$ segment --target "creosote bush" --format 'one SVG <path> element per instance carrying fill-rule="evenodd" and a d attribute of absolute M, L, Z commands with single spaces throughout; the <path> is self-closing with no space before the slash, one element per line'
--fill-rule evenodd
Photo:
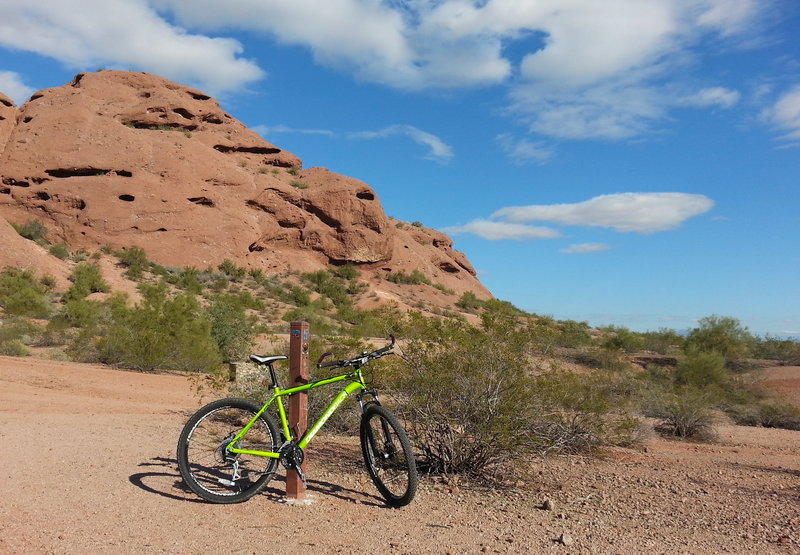
<path fill-rule="evenodd" d="M 50 308 L 47 296 L 48 288 L 36 280 L 34 274 L 30 270 L 15 268 L 7 268 L 0 275 L 0 305 L 7 314 L 40 318 L 48 316 Z"/>
<path fill-rule="evenodd" d="M 391 365 L 390 381 L 399 413 L 405 417 L 427 470 L 438 473 L 461 473 L 474 476 L 485 476 L 500 465 L 512 463 L 518 456 L 543 455 L 551 451 L 585 451 L 606 441 L 620 442 L 636 425 L 624 409 L 612 403 L 611 389 L 572 374 L 545 374 L 537 376 L 530 374 L 530 355 L 541 348 L 534 325 L 521 323 L 517 319 L 494 315 L 484 315 L 481 327 L 474 327 L 456 320 L 432 320 L 412 312 L 400 333 L 409 342 L 403 345 L 404 363 L 396 361 Z"/>

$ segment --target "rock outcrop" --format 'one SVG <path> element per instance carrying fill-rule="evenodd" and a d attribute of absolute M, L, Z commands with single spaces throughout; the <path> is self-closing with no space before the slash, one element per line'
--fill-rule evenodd
<path fill-rule="evenodd" d="M 270 143 L 224 111 L 214 99 L 201 92 L 149 74 L 119 71 L 78 74 L 70 84 L 37 92 L 19 108 L 0 94 L 0 217 L 17 222 L 35 219 L 48 226 L 51 241 L 63 241 L 74 248 L 95 249 L 105 244 L 118 248 L 136 245 L 144 248 L 150 258 L 164 265 L 206 268 L 227 259 L 270 273 L 292 270 L 307 271 L 350 262 L 378 277 L 382 272 L 418 270 L 456 292 L 472 291 L 485 298 L 489 296 L 466 257 L 453 249 L 452 240 L 437 231 L 400 224 L 386 216 L 375 191 L 363 182 L 319 168 L 303 169 L 300 158 Z"/>

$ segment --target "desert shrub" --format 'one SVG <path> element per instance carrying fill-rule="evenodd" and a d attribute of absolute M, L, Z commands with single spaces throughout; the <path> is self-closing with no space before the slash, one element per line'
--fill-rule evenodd
<path fill-rule="evenodd" d="M 591 344 L 592 338 L 589 332 L 589 325 L 585 322 L 579 322 L 570 320 L 560 322 L 559 326 L 560 330 L 560 335 L 558 339 L 558 345 L 562 347 L 581 347 Z"/>
<path fill-rule="evenodd" d="M 476 310 L 482 306 L 483 306 L 483 301 L 476 296 L 473 292 L 468 291 L 463 293 L 459 299 L 455 304 L 455 306 L 463 310 L 472 311 Z"/>
<path fill-rule="evenodd" d="M 49 248 L 49 253 L 54 256 L 62 260 L 69 258 L 70 253 L 66 244 L 62 243 L 57 244 L 53 245 Z"/>
<path fill-rule="evenodd" d="M 458 321 L 430 319 L 411 313 L 400 334 L 409 341 L 403 346 L 404 361 L 392 364 L 389 382 L 393 389 L 398 412 L 405 416 L 424 464 L 430 472 L 459 473 L 475 476 L 485 475 L 497 467 L 532 453 L 545 454 L 553 450 L 572 451 L 586 450 L 608 438 L 609 415 L 612 405 L 605 390 L 571 375 L 532 376 L 527 370 L 532 348 L 529 330 L 512 318 L 484 316 L 481 328 Z"/>
<path fill-rule="evenodd" d="M 240 281 L 246 277 L 247 271 L 245 268 L 237 266 L 234 262 L 226 258 L 222 263 L 219 264 L 218 269 L 229 279 L 233 281 Z"/>
<path fill-rule="evenodd" d="M 723 356 L 728 366 L 733 369 L 741 369 L 745 358 L 750 355 L 753 338 L 745 327 L 735 318 L 712 315 L 699 320 L 699 326 L 690 332 L 685 341 L 684 350 L 705 351 L 714 351 Z"/>
<path fill-rule="evenodd" d="M 200 274 L 199 270 L 193 267 L 185 267 L 180 270 L 176 282 L 176 286 L 191 294 L 199 294 L 202 292 L 203 286 L 200 280 Z"/>
<path fill-rule="evenodd" d="M 684 338 L 674 330 L 663 328 L 656 331 L 650 331 L 640 334 L 643 341 L 643 349 L 649 351 L 664 355 L 669 354 L 680 348 L 683 344 Z"/>
<path fill-rule="evenodd" d="M 86 328 L 97 326 L 104 309 L 103 303 L 92 301 L 85 299 L 73 299 L 67 301 L 64 305 L 61 312 L 56 316 L 56 319 L 62 319 L 68 326 Z"/>
<path fill-rule="evenodd" d="M 73 282 L 71 286 L 64 295 L 65 301 L 81 299 L 94 292 L 109 292 L 109 285 L 104 281 L 99 265 L 95 263 L 81 263 L 75 267 L 72 274 L 69 279 Z"/>
<path fill-rule="evenodd" d="M 248 319 L 240 299 L 235 295 L 219 295 L 214 297 L 207 310 L 207 314 L 211 322 L 210 334 L 215 341 L 224 362 L 244 360 L 252 346 L 255 333 L 253 325 Z"/>
<path fill-rule="evenodd" d="M 111 308 L 111 321 L 99 340 L 95 343 L 100 362 L 148 371 L 163 369 L 194 371 L 212 371 L 221 365 L 221 357 L 218 347 L 211 335 L 211 323 L 202 310 L 197 298 L 184 292 L 171 297 L 167 293 L 167 286 L 163 282 L 156 285 L 143 284 L 139 287 L 144 301 L 136 307 L 130 307 L 120 302 Z"/>
<path fill-rule="evenodd" d="M 800 342 L 795 339 L 784 339 L 767 336 L 756 342 L 753 348 L 753 355 L 760 358 L 778 361 L 788 365 L 800 365 Z"/>
<path fill-rule="evenodd" d="M 483 308 L 487 313 L 512 317 L 526 317 L 530 316 L 528 313 L 520 309 L 508 301 L 492 298 L 483 302 Z"/>
<path fill-rule="evenodd" d="M 19 339 L 11 339 L 9 340 L 0 341 L 0 355 L 19 357 L 31 355 L 29 349 Z"/>
<path fill-rule="evenodd" d="M 409 275 L 402 271 L 389 273 L 386 278 L 390 282 L 398 284 L 405 284 L 416 285 L 423 284 L 430 285 L 431 283 L 430 279 L 425 276 L 421 271 L 415 269 Z"/>
<path fill-rule="evenodd" d="M 644 342 L 641 335 L 624 327 L 610 326 L 604 329 L 608 334 L 602 342 L 602 346 L 604 349 L 629 353 L 640 351 L 644 347 Z"/>
<path fill-rule="evenodd" d="M 662 394 L 655 402 L 651 410 L 651 414 L 661 419 L 661 423 L 657 426 L 657 430 L 662 433 L 686 439 L 708 440 L 714 438 L 714 399 L 712 395 L 697 389 L 687 387 L 677 389 L 671 392 Z"/>
<path fill-rule="evenodd" d="M 42 283 L 37 282 L 32 271 L 18 268 L 7 268 L 0 275 L 0 305 L 7 314 L 40 318 L 48 316 L 50 309 L 47 297 L 47 288 Z"/>
<path fill-rule="evenodd" d="M 149 269 L 150 263 L 147 258 L 146 253 L 141 247 L 136 246 L 132 246 L 117 252 L 116 254 L 119 261 L 122 266 L 126 267 L 125 275 L 132 279 L 140 279 L 145 271 Z"/>
<path fill-rule="evenodd" d="M 348 295 L 347 288 L 343 280 L 334 276 L 326 270 L 321 270 L 313 273 L 303 274 L 303 279 L 310 284 L 311 288 L 316 292 L 326 296 L 338 307 L 351 305 L 352 301 Z"/>
<path fill-rule="evenodd" d="M 360 271 L 352 264 L 348 263 L 340 266 L 335 267 L 333 271 L 334 275 L 343 279 L 352 280 L 358 278 L 360 275 Z"/>
<path fill-rule="evenodd" d="M 310 186 L 308 184 L 300 180 L 290 180 L 289 185 L 298 189 L 306 189 Z"/>
<path fill-rule="evenodd" d="M 730 378 L 729 373 L 725 366 L 725 359 L 721 354 L 715 351 L 700 351 L 690 350 L 677 365 L 675 372 L 675 384 L 680 385 L 685 385 L 697 388 L 720 387 L 724 386 Z"/>
<path fill-rule="evenodd" d="M 9 222 L 19 235 L 27 239 L 40 243 L 46 243 L 46 239 L 48 231 L 45 225 L 35 220 L 31 220 L 21 224 Z"/>

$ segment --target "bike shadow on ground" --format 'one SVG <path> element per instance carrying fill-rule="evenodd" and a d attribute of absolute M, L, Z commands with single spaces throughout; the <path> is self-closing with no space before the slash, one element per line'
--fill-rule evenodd
<path fill-rule="evenodd" d="M 185 484 L 178 470 L 178 464 L 176 459 L 167 457 L 153 457 L 148 462 L 139 463 L 139 467 L 152 467 L 152 470 L 136 473 L 129 476 L 129 482 L 144 491 L 170 499 L 179 501 L 197 503 L 206 503 L 206 501 L 196 496 Z M 349 502 L 373 507 L 388 508 L 383 502 L 381 498 L 362 491 L 352 489 L 323 480 L 313 479 L 307 479 L 307 493 L 333 497 Z M 272 501 L 278 503 L 286 503 L 285 482 L 285 475 L 276 475 L 267 487 L 262 490 L 259 495 L 263 495 Z"/>

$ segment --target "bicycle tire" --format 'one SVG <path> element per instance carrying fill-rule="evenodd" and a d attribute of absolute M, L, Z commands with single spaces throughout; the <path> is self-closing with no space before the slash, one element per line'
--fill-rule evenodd
<path fill-rule="evenodd" d="M 409 504 L 414 498 L 418 484 L 418 475 L 411 445 L 403 427 L 395 416 L 389 411 L 380 405 L 369 405 L 361 416 L 360 433 L 361 447 L 368 473 L 380 493 L 391 507 L 401 507 Z"/>
<path fill-rule="evenodd" d="M 224 447 L 260 410 L 261 406 L 242 398 L 226 398 L 208 404 L 197 411 L 187 422 L 180 435 L 177 448 L 178 467 L 185 483 L 191 490 L 206 501 L 225 504 L 245 501 L 261 491 L 274 476 L 277 466 L 277 459 L 251 455 L 226 453 Z M 274 420 L 264 412 L 238 444 L 248 449 L 275 452 L 280 448 L 280 436 Z"/>

